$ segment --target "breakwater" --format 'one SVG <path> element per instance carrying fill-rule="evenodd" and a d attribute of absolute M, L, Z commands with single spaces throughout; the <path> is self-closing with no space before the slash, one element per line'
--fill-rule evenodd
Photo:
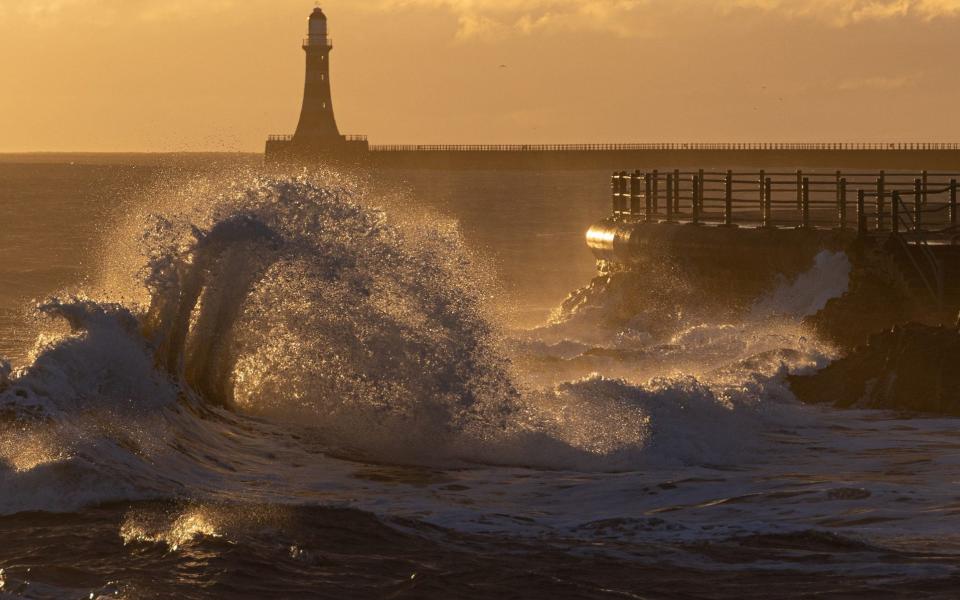
<path fill-rule="evenodd" d="M 843 252 L 852 262 L 849 290 L 811 318 L 808 324 L 848 347 L 862 342 L 867 334 L 902 322 L 917 321 L 935 324 L 954 320 L 960 301 L 960 240 L 957 172 L 772 171 L 677 171 L 615 172 L 611 179 L 611 215 L 589 229 L 586 238 L 599 263 L 601 274 L 628 273 L 641 278 L 650 273 L 677 272 L 706 299 L 725 306 L 743 305 L 782 279 L 807 271 L 821 251 Z"/>
<path fill-rule="evenodd" d="M 332 161 L 354 163 L 383 168 L 468 170 L 487 170 L 526 169 L 530 170 L 613 169 L 625 164 L 647 169 L 665 166 L 719 168 L 819 168 L 913 170 L 929 169 L 946 170 L 960 169 L 960 144 L 932 143 L 742 143 L 607 144 L 509 145 L 371 145 L 363 138 L 353 138 L 323 153 L 311 149 L 298 153 L 289 136 L 274 136 L 267 142 L 266 157 L 267 163 Z"/>

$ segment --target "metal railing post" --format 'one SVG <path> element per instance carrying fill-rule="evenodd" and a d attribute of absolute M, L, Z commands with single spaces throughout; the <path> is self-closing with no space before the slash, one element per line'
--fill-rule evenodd
<path fill-rule="evenodd" d="M 613 211 L 615 215 L 619 215 L 623 209 L 621 205 L 620 190 L 619 172 L 613 172 L 611 179 L 611 195 Z"/>
<path fill-rule="evenodd" d="M 859 188 L 857 198 L 857 228 L 858 234 L 863 235 L 867 234 L 867 216 L 865 212 L 865 191 Z"/>
<path fill-rule="evenodd" d="M 674 203 L 675 203 L 673 212 L 676 214 L 680 213 L 680 169 L 675 169 L 673 174 L 674 178 L 674 189 L 673 193 Z"/>
<path fill-rule="evenodd" d="M 773 228 L 772 217 L 772 178 L 765 178 L 763 188 L 762 215 L 763 227 L 768 228 Z"/>
<path fill-rule="evenodd" d="M 635 214 L 635 207 L 630 195 L 630 180 L 627 172 L 622 170 L 620 177 L 621 201 L 628 213 L 631 215 Z"/>
<path fill-rule="evenodd" d="M 949 201 L 949 216 L 951 228 L 956 228 L 958 218 L 957 211 L 957 180 L 952 178 L 950 182 Z"/>
<path fill-rule="evenodd" d="M 631 214 L 632 211 L 630 206 L 628 188 L 628 183 L 625 171 L 621 171 L 617 176 L 618 184 L 618 193 L 621 209 L 621 213 Z"/>
<path fill-rule="evenodd" d="M 659 214 L 659 170 L 654 170 L 652 174 L 651 199 L 652 216 L 655 216 Z"/>
<path fill-rule="evenodd" d="M 877 194 L 876 199 L 877 221 L 877 231 L 884 231 L 885 199 L 885 172 L 881 171 L 877 181 Z"/>
<path fill-rule="evenodd" d="M 922 204 L 924 208 L 927 206 L 928 200 L 928 173 L 925 169 L 921 174 L 922 180 Z"/>
<path fill-rule="evenodd" d="M 704 197 L 707 183 L 705 174 L 703 169 L 699 169 L 699 182 L 697 198 L 697 204 L 699 213 L 702 218 L 704 208 Z"/>
<path fill-rule="evenodd" d="M 674 211 L 675 207 L 674 200 L 674 173 L 667 173 L 666 178 L 666 222 L 670 223 L 674 222 Z"/>
<path fill-rule="evenodd" d="M 652 207 L 651 188 L 652 190 L 651 181 L 651 176 L 649 172 L 643 175 L 644 183 L 645 210 L 644 219 L 645 222 L 652 222 Z"/>
<path fill-rule="evenodd" d="M 838 214 L 839 228 L 841 231 L 847 229 L 847 182 L 846 178 L 841 178 L 839 183 L 838 200 Z"/>
<path fill-rule="evenodd" d="M 725 183 L 724 212 L 724 225 L 730 227 L 733 223 L 732 207 L 733 197 L 732 199 L 733 191 L 733 178 L 732 171 L 728 170 L 726 174 Z"/>
<path fill-rule="evenodd" d="M 636 215 L 640 213 L 640 179 L 641 175 L 639 171 L 635 171 L 629 176 L 631 215 Z M 627 173 L 624 172 L 623 175 L 626 182 Z"/>
<path fill-rule="evenodd" d="M 796 175 L 796 183 L 797 205 L 797 210 L 802 211 L 803 198 L 802 195 L 803 175 L 801 170 L 797 170 Z"/>
<path fill-rule="evenodd" d="M 891 206 L 891 229 L 893 234 L 899 234 L 899 213 L 900 195 L 898 191 L 894 191 L 892 195 Z"/>
<path fill-rule="evenodd" d="M 921 230 L 924 200 L 925 191 L 922 179 L 919 178 L 914 181 L 914 232 L 918 232 Z"/>
<path fill-rule="evenodd" d="M 838 222 L 839 220 L 839 215 L 840 193 L 840 183 L 842 176 L 840 170 L 835 170 L 835 203 L 838 208 Z"/>
<path fill-rule="evenodd" d="M 701 188 L 701 178 L 697 175 L 692 176 L 692 193 L 691 198 L 692 224 L 699 224 L 700 220 L 700 208 L 699 199 Z"/>
<path fill-rule="evenodd" d="M 759 195 L 762 206 L 765 198 L 765 192 L 766 178 L 764 170 L 760 170 L 758 184 L 759 182 Z"/>
<path fill-rule="evenodd" d="M 810 228 L 810 195 L 809 178 L 805 176 L 802 180 L 802 206 L 801 210 L 802 216 L 802 228 Z"/>

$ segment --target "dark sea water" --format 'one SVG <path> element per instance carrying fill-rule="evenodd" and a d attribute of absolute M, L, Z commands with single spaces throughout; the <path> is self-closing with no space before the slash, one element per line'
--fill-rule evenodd
<path fill-rule="evenodd" d="M 800 405 L 784 383 L 786 375 L 827 365 L 836 352 L 803 329 L 800 320 L 846 289 L 847 257 L 824 251 L 798 279 L 778 281 L 736 320 L 680 306 L 666 334 L 662 314 L 649 310 L 612 329 L 609 304 L 588 294 L 575 311 L 555 311 L 568 293 L 589 283 L 596 270 L 582 233 L 608 210 L 606 172 L 267 172 L 255 156 L 77 156 L 0 157 L 0 354 L 9 362 L 0 368 L 0 598 L 954 598 L 960 595 L 960 433 L 956 419 L 912 419 L 871 411 L 842 412 Z M 677 285 L 651 276 L 650 286 Z"/>

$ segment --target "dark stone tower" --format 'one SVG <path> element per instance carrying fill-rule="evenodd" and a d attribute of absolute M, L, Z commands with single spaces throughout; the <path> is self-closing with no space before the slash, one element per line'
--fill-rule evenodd
<path fill-rule="evenodd" d="M 318 6 L 309 17 L 308 37 L 304 40 L 303 48 L 306 53 L 306 72 L 303 104 L 298 126 L 294 135 L 293 144 L 298 148 L 322 151 L 334 149 L 344 142 L 338 130 L 334 116 L 331 91 L 329 58 L 332 48 L 332 41 L 328 36 L 327 18 Z"/>
<path fill-rule="evenodd" d="M 333 46 L 328 34 L 327 18 L 320 7 L 314 9 L 309 18 L 308 35 L 302 46 L 306 54 L 306 72 L 303 102 L 299 122 L 294 135 L 271 135 L 266 143 L 266 158 L 268 162 L 328 160 L 337 161 L 343 158 L 352 162 L 368 151 L 369 146 L 365 136 L 344 136 L 340 134 L 334 117 L 330 79 L 330 54 Z"/>

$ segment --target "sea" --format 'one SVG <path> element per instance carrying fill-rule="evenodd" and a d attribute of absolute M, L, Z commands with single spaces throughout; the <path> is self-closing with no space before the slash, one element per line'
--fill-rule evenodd
<path fill-rule="evenodd" d="M 267 168 L 256 155 L 33 155 L 0 156 L 0 485 L 0 598 L 252 598 L 572 599 L 957 598 L 960 591 L 960 420 L 803 405 L 790 392 L 786 377 L 822 369 L 840 353 L 803 326 L 803 319 L 846 290 L 850 264 L 845 255 L 823 251 L 800 276 L 779 278 L 745 310 L 732 315 L 683 305 L 616 316 L 609 297 L 588 292 L 598 266 L 584 242 L 585 230 L 610 211 L 608 173 L 596 171 L 472 171 Z M 683 271 L 648 274 L 651 291 L 684 283 Z"/>

